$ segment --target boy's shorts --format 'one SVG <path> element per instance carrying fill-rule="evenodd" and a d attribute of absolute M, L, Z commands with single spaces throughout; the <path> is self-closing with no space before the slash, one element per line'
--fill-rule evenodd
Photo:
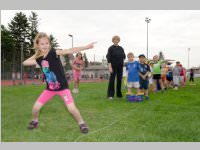
<path fill-rule="evenodd" d="M 153 78 L 150 78 L 149 80 L 149 84 L 153 84 Z"/>
<path fill-rule="evenodd" d="M 166 81 L 166 75 L 164 75 L 160 78 L 162 78 L 162 81 Z"/>
<path fill-rule="evenodd" d="M 180 77 L 181 76 L 173 76 L 173 79 L 174 85 L 178 86 L 179 85 Z"/>
<path fill-rule="evenodd" d="M 173 77 L 167 77 L 167 81 L 173 81 Z"/>
<path fill-rule="evenodd" d="M 153 79 L 157 80 L 155 79 L 161 79 L 161 74 L 154 74 L 153 77 Z"/>
<path fill-rule="evenodd" d="M 184 76 L 180 76 L 180 81 L 183 82 L 184 82 Z"/>
<path fill-rule="evenodd" d="M 148 88 L 149 83 L 148 80 L 144 80 L 140 78 L 140 83 L 139 81 L 140 85 L 140 89 L 143 89 L 147 90 Z"/>
<path fill-rule="evenodd" d="M 128 88 L 139 88 L 140 86 L 139 82 L 138 81 L 136 82 L 128 82 L 127 85 Z"/>

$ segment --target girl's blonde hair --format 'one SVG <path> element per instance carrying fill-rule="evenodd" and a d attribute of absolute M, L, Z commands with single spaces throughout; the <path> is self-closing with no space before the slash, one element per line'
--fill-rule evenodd
<path fill-rule="evenodd" d="M 38 46 L 39 40 L 42 38 L 47 38 L 50 44 L 50 39 L 48 35 L 47 34 L 43 32 L 39 32 L 36 36 L 34 40 L 34 45 L 35 53 L 35 57 L 36 59 L 42 56 L 41 53 L 41 51 Z M 49 50 L 51 47 L 50 45 Z"/>
<path fill-rule="evenodd" d="M 134 57 L 134 54 L 131 52 L 130 51 L 127 55 L 127 57 L 132 56 Z"/>

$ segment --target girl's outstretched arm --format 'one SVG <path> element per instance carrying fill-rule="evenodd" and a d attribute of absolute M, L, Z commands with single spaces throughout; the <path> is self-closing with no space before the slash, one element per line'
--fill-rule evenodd
<path fill-rule="evenodd" d="M 35 55 L 34 55 L 30 57 L 23 62 L 23 65 L 26 66 L 32 66 L 37 64 L 35 57 Z"/>
<path fill-rule="evenodd" d="M 56 54 L 59 55 L 64 55 L 76 53 L 80 51 L 83 51 L 89 49 L 91 49 L 95 46 L 93 45 L 97 42 L 93 42 L 85 46 L 80 47 L 76 47 L 68 49 L 60 50 L 56 50 Z"/>

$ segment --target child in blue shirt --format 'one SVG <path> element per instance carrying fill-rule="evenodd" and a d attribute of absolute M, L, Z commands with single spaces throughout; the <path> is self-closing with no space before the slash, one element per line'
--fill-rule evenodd
<path fill-rule="evenodd" d="M 126 66 L 128 76 L 127 79 L 128 95 L 132 95 L 132 88 L 136 88 L 136 94 L 140 93 L 139 92 L 139 86 L 140 88 L 139 81 L 139 63 L 138 61 L 134 61 L 134 55 L 131 51 L 130 54 L 129 52 L 127 56 L 128 58 L 128 62 Z"/>

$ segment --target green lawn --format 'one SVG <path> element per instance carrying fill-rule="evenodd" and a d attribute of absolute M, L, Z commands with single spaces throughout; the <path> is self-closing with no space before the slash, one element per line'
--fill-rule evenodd
<path fill-rule="evenodd" d="M 33 85 L 9 87 L 2 87 L 1 110 L 1 123 L 2 141 L 31 141 L 35 142 L 40 141 L 59 141 L 63 142 L 66 141 L 71 142 L 75 141 L 108 142 L 124 142 L 165 141 L 171 142 L 176 141 L 200 141 L 200 79 L 196 80 L 196 85 L 190 86 L 189 85 L 176 91 L 171 89 L 163 93 L 150 94 L 150 100 L 139 103 L 135 103 L 127 102 L 124 97 L 122 100 L 116 99 L 109 101 L 106 97 L 107 83 L 82 83 L 80 89 L 80 93 L 73 96 L 76 104 L 85 120 L 90 128 L 90 132 L 85 135 L 79 132 L 79 128 L 76 123 L 68 112 L 62 100 L 58 96 L 48 103 L 43 108 L 40 114 L 40 123 L 38 129 L 31 131 L 27 130 L 27 125 L 31 118 L 31 110 L 35 101 L 44 88 L 44 85 Z"/>

